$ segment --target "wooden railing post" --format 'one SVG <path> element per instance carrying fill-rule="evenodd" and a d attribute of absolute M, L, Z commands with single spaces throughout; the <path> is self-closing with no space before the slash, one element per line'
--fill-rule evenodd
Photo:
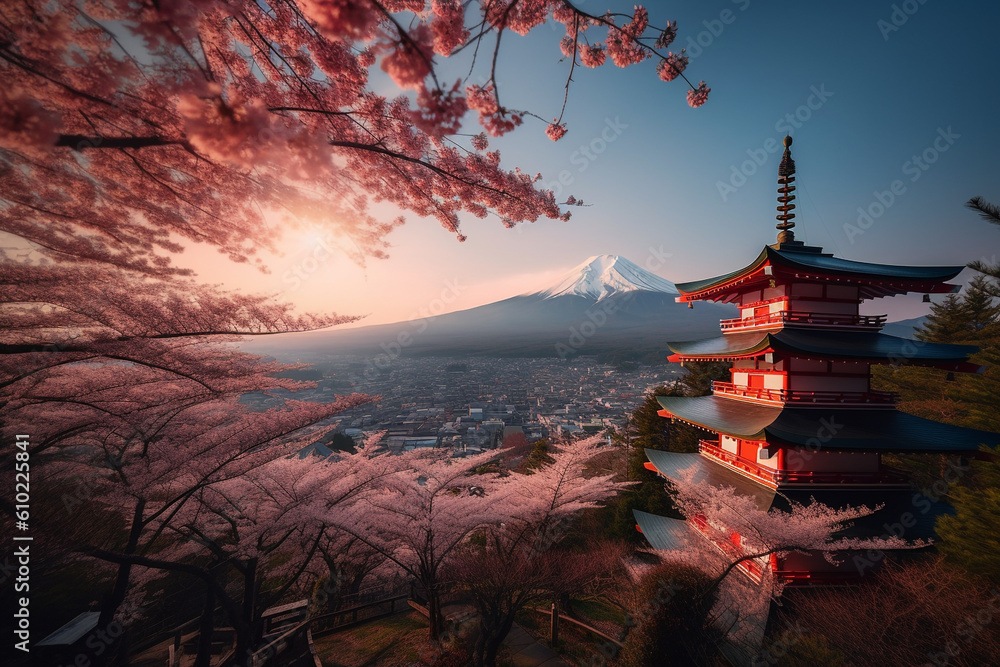
<path fill-rule="evenodd" d="M 552 648 L 556 648 L 558 643 L 559 615 L 557 604 L 554 601 L 551 606 L 550 638 L 550 643 Z"/>

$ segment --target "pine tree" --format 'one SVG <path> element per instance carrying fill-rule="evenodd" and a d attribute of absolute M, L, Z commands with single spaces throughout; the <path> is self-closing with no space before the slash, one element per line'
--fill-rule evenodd
<path fill-rule="evenodd" d="M 921 328 L 916 330 L 915 337 L 919 340 L 927 342 L 933 342 L 950 343 L 960 339 L 965 329 L 963 305 L 958 295 L 950 293 L 941 303 L 932 303 L 930 313 Z"/>
<path fill-rule="evenodd" d="M 990 294 L 995 297 L 1000 297 L 1000 264 L 994 255 L 990 261 L 985 258 L 968 263 L 968 267 L 973 269 L 994 279 L 988 286 Z M 1000 207 L 987 201 L 979 196 L 974 196 L 966 203 L 966 207 L 979 213 L 980 217 L 987 222 L 1000 226 Z"/>
<path fill-rule="evenodd" d="M 970 339 L 975 339 L 986 332 L 1000 321 L 1000 305 L 995 300 L 997 295 L 993 295 L 994 287 L 986 276 L 980 275 L 972 279 L 965 289 L 962 307 L 967 332 Z"/>
<path fill-rule="evenodd" d="M 680 380 L 686 390 L 684 395 L 693 396 L 710 395 L 713 381 L 728 380 L 731 366 L 730 362 L 687 362 L 683 366 L 688 373 Z"/>
<path fill-rule="evenodd" d="M 1000 582 L 1000 457 L 1000 448 L 984 450 L 990 458 L 986 460 L 973 462 L 973 476 L 969 482 L 956 488 L 949 496 L 956 514 L 942 516 L 937 521 L 936 530 L 940 538 L 938 548 L 951 560 L 971 572 L 989 577 L 996 582 Z"/>

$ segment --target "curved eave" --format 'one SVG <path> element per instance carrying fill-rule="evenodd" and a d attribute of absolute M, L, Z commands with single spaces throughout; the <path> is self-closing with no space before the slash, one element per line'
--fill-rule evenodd
<path fill-rule="evenodd" d="M 681 295 L 674 300 L 678 302 L 687 302 L 723 299 L 735 289 L 748 287 L 756 282 L 765 280 L 764 266 L 768 259 L 766 246 L 754 261 L 745 267 L 721 276 L 700 280 L 674 284 Z"/>
<path fill-rule="evenodd" d="M 752 497 L 760 509 L 767 511 L 772 503 L 777 490 L 758 483 L 728 467 L 719 464 L 697 453 L 677 453 L 646 448 L 645 454 L 654 471 L 666 479 L 675 481 L 688 480 L 694 483 L 706 482 L 714 486 L 730 486 L 740 494 Z"/>
<path fill-rule="evenodd" d="M 821 252 L 821 248 L 811 247 L 778 249 L 766 245 L 756 259 L 747 266 L 727 274 L 706 279 L 675 284 L 681 295 L 675 299 L 679 302 L 710 300 L 732 301 L 740 292 L 767 282 L 772 275 L 790 279 L 840 282 L 859 286 L 862 298 L 870 299 L 913 292 L 922 293 L 951 293 L 959 290 L 959 286 L 946 283 L 961 272 L 964 266 L 908 266 L 876 264 L 843 259 Z"/>
<path fill-rule="evenodd" d="M 693 536 L 692 527 L 687 521 L 657 515 L 633 509 L 633 513 L 638 529 L 654 549 L 664 551 L 676 551 L 683 550 L 688 544 L 688 540 Z"/>
<path fill-rule="evenodd" d="M 762 440 L 765 436 L 765 428 L 775 421 L 782 412 L 782 408 L 712 396 L 696 397 L 657 396 L 657 401 L 669 416 L 702 428 L 749 440 Z"/>
<path fill-rule="evenodd" d="M 993 446 L 1000 444 L 1000 434 L 955 426 L 918 417 L 894 410 L 870 410 L 799 408 L 769 406 L 717 396 L 698 397 L 657 397 L 665 415 L 710 431 L 748 440 L 760 440 L 782 447 L 812 450 L 963 453 L 976 454 L 983 444 Z"/>
<path fill-rule="evenodd" d="M 965 267 L 961 266 L 911 266 L 879 264 L 843 259 L 829 254 L 796 252 L 791 250 L 778 250 L 767 246 L 765 251 L 773 264 L 808 272 L 819 272 L 825 275 L 836 275 L 862 279 L 925 284 L 942 284 L 956 277 Z"/>
<path fill-rule="evenodd" d="M 672 353 L 667 359 L 672 362 L 693 361 L 719 361 L 755 357 L 771 352 L 801 357 L 929 366 L 957 372 L 981 372 L 981 367 L 966 361 L 980 349 L 975 346 L 925 342 L 872 332 L 782 329 L 776 332 L 755 332 L 723 335 L 715 338 L 667 344 Z"/>

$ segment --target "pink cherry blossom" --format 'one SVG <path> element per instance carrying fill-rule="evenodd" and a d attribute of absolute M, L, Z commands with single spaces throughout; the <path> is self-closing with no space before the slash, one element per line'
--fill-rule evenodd
<path fill-rule="evenodd" d="M 688 102 L 691 107 L 696 108 L 704 104 L 708 98 L 708 93 L 712 90 L 707 87 L 704 81 L 701 81 L 696 90 L 689 90 L 687 94 Z"/>
<path fill-rule="evenodd" d="M 487 149 L 489 144 L 487 134 L 480 132 L 472 137 L 470 141 L 474 149 L 478 151 L 483 151 Z"/>
<path fill-rule="evenodd" d="M 567 132 L 565 123 L 559 124 L 553 122 L 546 127 L 546 135 L 553 141 L 557 141 L 563 137 Z"/>
<path fill-rule="evenodd" d="M 606 52 L 602 44 L 597 43 L 595 44 L 581 44 L 580 49 L 581 63 L 590 68 L 595 68 L 604 64 L 606 60 Z"/>
<path fill-rule="evenodd" d="M 673 81 L 676 78 L 684 71 L 688 64 L 689 60 L 686 55 L 668 52 L 668 56 L 660 61 L 657 66 L 657 72 L 660 79 L 667 82 Z"/>

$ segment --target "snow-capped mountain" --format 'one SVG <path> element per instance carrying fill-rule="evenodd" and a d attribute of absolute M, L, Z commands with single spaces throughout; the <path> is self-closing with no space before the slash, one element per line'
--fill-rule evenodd
<path fill-rule="evenodd" d="M 674 284 L 617 255 L 598 255 L 585 261 L 548 288 L 477 307 L 420 320 L 342 330 L 333 330 L 268 337 L 264 340 L 248 342 L 248 351 L 271 354 L 280 358 L 313 361 L 332 354 L 359 354 L 371 357 L 395 355 L 455 356 L 476 355 L 536 357 L 612 353 L 638 358 L 646 355 L 667 356 L 666 342 L 710 337 L 719 334 L 719 319 L 736 317 L 736 307 L 711 303 L 697 304 L 693 310 L 673 300 L 678 293 Z"/>
<path fill-rule="evenodd" d="M 679 293 L 674 284 L 644 269 L 625 258 L 618 255 L 603 254 L 591 257 L 566 274 L 563 278 L 547 289 L 530 294 L 544 298 L 552 298 L 568 295 L 575 295 L 600 301 L 608 296 L 638 290 L 677 295 Z"/>

